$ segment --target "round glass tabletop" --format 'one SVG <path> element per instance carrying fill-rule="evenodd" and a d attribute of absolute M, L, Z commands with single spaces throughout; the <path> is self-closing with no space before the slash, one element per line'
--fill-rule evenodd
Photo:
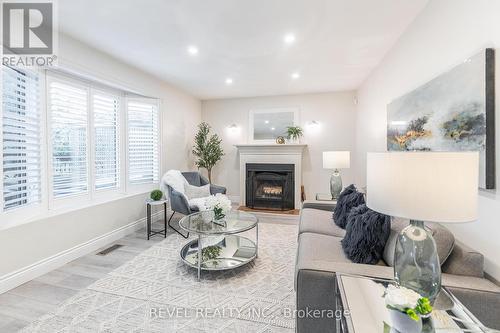
<path fill-rule="evenodd" d="M 204 211 L 191 214 L 184 217 L 179 221 L 179 224 L 182 229 L 188 232 L 196 234 L 211 235 L 234 234 L 249 230 L 255 227 L 258 222 L 258 218 L 252 214 L 237 210 L 230 210 L 222 220 L 214 221 L 214 215 L 213 211 Z"/>

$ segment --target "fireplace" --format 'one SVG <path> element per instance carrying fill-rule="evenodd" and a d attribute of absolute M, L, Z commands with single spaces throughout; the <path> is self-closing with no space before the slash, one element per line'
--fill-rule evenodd
<path fill-rule="evenodd" d="M 246 163 L 246 206 L 250 208 L 278 210 L 289 210 L 294 209 L 294 204 L 295 200 L 294 195 L 295 181 L 293 164 L 280 164 Z"/>

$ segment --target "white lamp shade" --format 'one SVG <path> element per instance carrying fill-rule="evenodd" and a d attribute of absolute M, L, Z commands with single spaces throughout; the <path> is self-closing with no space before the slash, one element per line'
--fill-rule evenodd
<path fill-rule="evenodd" d="M 326 169 L 340 169 L 349 168 L 350 166 L 350 152 L 348 151 L 325 151 L 327 152 L 323 152 L 323 168 Z"/>
<path fill-rule="evenodd" d="M 479 156 L 477 152 L 395 152 L 391 153 L 367 153 L 367 206 L 373 210 L 387 215 L 415 220 L 452 223 L 457 222 L 469 222 L 477 219 L 478 201 L 478 186 Z"/>

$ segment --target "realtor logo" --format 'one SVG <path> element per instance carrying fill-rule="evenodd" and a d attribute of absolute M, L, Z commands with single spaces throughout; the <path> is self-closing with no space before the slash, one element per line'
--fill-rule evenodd
<path fill-rule="evenodd" d="M 54 39 L 55 31 L 54 27 L 55 19 L 53 1 L 37 2 L 8 2 L 2 1 L 2 43 L 4 56 L 2 58 L 2 63 L 12 66 L 51 66 L 56 58 L 54 54 Z"/>

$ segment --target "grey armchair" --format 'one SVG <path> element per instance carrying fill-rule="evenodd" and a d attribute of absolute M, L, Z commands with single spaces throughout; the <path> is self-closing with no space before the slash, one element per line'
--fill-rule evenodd
<path fill-rule="evenodd" d="M 189 233 L 185 235 L 171 225 L 171 220 L 175 213 L 180 213 L 184 215 L 188 215 L 199 210 L 195 207 L 190 207 L 190 206 L 185 196 L 167 185 L 168 193 L 168 197 L 170 198 L 170 202 L 172 213 L 168 221 L 168 225 L 175 231 L 185 238 L 189 238 Z M 198 172 L 182 172 L 182 174 L 190 185 L 197 186 L 203 186 L 209 184 L 208 180 Z M 226 188 L 221 186 L 210 184 L 210 193 L 213 195 L 219 193 L 226 194 Z"/>

